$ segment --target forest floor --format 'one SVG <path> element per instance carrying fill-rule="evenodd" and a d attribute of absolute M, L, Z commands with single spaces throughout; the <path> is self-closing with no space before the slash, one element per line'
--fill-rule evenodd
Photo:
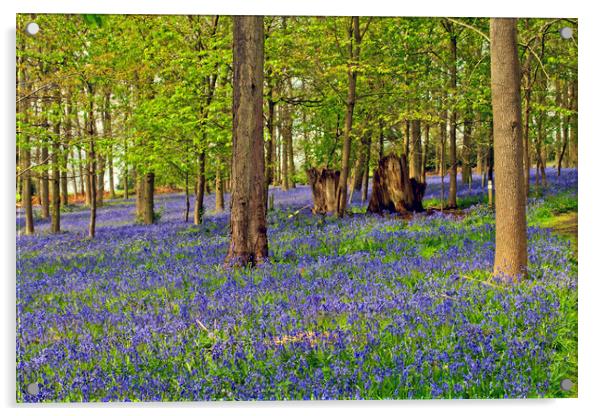
<path fill-rule="evenodd" d="M 459 186 L 458 199 L 462 215 L 436 212 L 441 184 L 429 182 L 424 203 L 431 211 L 400 222 L 395 215 L 368 215 L 358 199 L 351 202 L 351 215 L 341 219 L 310 214 L 311 190 L 305 185 L 285 192 L 274 187 L 275 209 L 268 214 L 270 263 L 254 269 L 225 269 L 223 265 L 228 243 L 228 212 L 213 213 L 214 195 L 206 196 L 207 212 L 202 226 L 183 222 L 185 202 L 183 194 L 164 194 L 156 196 L 157 225 L 134 224 L 134 200 L 111 200 L 98 210 L 96 239 L 85 238 L 89 211 L 80 205 L 66 208 L 62 217 L 62 234 L 49 235 L 49 220 L 36 218 L 36 235 L 17 237 L 17 400 L 26 402 L 65 401 L 126 401 L 439 398 L 575 397 L 577 390 L 563 391 L 559 383 L 567 377 L 577 384 L 577 171 L 566 169 L 559 178 L 551 174 L 547 189 L 533 189 L 528 205 L 529 279 L 506 285 L 491 276 L 494 254 L 495 213 L 486 206 L 486 188 Z M 26 385 L 36 381 L 41 389 L 35 396 L 27 392 Z M 17 229 L 24 221 L 18 209 Z"/>

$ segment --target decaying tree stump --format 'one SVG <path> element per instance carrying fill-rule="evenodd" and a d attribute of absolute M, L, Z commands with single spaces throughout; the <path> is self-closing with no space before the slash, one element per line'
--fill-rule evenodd
<path fill-rule="evenodd" d="M 408 165 L 404 154 L 400 159 L 398 156 L 391 154 L 380 160 L 377 169 L 374 170 L 372 193 L 368 208 L 368 212 L 377 213 L 381 213 L 386 210 L 393 212 L 403 213 L 410 212 L 420 212 L 424 210 L 422 203 L 422 199 L 424 195 L 426 184 L 419 182 L 414 178 L 409 178 Z"/>
<path fill-rule="evenodd" d="M 322 168 L 318 169 L 314 168 L 307 169 L 307 175 L 311 186 L 314 204 L 312 211 L 312 213 L 317 214 L 332 213 L 336 212 L 337 206 L 337 190 L 340 176 L 340 172 L 332 169 Z"/>

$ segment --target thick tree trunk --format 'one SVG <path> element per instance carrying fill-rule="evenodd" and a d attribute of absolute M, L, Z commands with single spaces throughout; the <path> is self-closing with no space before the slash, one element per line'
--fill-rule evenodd
<path fill-rule="evenodd" d="M 346 103 L 346 113 L 342 157 L 342 170 L 337 192 L 337 217 L 343 217 L 345 213 L 347 200 L 347 183 L 349 175 L 349 164 L 351 145 L 351 133 L 356 96 L 357 66 L 359 61 L 361 36 L 360 38 L 359 17 L 356 16 L 351 18 L 351 24 L 349 28 L 348 35 L 349 44 L 348 49 L 349 57 L 350 61 L 348 71 L 348 91 Z"/>
<path fill-rule="evenodd" d="M 340 172 L 331 169 L 321 168 L 323 169 L 310 168 L 307 172 L 308 180 L 312 190 L 313 204 L 312 213 L 317 214 L 336 213 L 337 201 L 336 197 L 337 193 L 338 185 L 340 178 Z"/>
<path fill-rule="evenodd" d="M 234 33 L 233 60 L 234 75 L 233 80 L 233 113 L 232 184 L 230 224 L 230 243 L 227 256 L 225 261 L 227 265 L 238 266 L 261 264 L 268 259 L 268 248 L 265 193 L 265 177 L 263 134 L 263 82 L 264 29 L 262 16 L 235 16 L 233 24 Z"/>
<path fill-rule="evenodd" d="M 199 168 L 197 176 L 196 188 L 195 192 L 196 196 L 193 216 L 195 225 L 199 225 L 202 224 L 203 217 L 204 213 L 204 206 L 205 184 L 205 168 L 206 154 L 204 149 L 199 156 L 198 163 Z"/>
<path fill-rule="evenodd" d="M 144 191 L 142 203 L 143 205 L 143 223 L 149 225 L 154 224 L 154 187 L 155 175 L 152 171 L 144 175 Z"/>
<path fill-rule="evenodd" d="M 524 179 L 524 168 L 521 113 L 520 80 L 520 66 L 518 57 L 516 19 L 492 18 L 490 23 L 491 53 L 491 81 L 494 133 L 494 158 L 496 181 L 496 243 L 494 273 L 501 276 L 514 279 L 526 274 L 527 260 L 526 205 Z"/>
<path fill-rule="evenodd" d="M 398 213 L 417 212 L 423 211 L 422 200 L 425 191 L 426 185 L 409 176 L 409 170 L 405 155 L 400 158 L 394 155 L 389 155 L 379 161 L 378 168 L 374 171 L 373 180 L 372 193 L 368 208 L 368 212 L 377 213 L 382 213 L 384 210 Z"/>

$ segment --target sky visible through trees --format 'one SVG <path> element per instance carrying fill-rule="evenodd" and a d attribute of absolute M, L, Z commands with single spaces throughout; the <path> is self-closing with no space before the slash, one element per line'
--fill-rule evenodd
<path fill-rule="evenodd" d="M 39 15 L 21 14 L 17 16 L 17 149 L 17 355 L 18 401 L 181 400 L 245 399 L 566 397 L 576 395 L 576 389 L 560 389 L 564 378 L 576 383 L 576 235 L 578 143 L 577 20 L 568 18 L 538 19 L 264 16 Z M 35 328 L 41 313 L 49 315 L 48 326 Z M 31 382 L 41 387 L 36 395 L 26 390 Z M 36 34 L 27 34 L 31 21 L 40 27 Z M 571 36 L 560 36 L 562 28 L 572 28 Z"/>

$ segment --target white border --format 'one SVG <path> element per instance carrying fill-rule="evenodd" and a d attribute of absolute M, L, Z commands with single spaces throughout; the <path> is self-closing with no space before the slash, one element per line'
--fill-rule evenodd
<path fill-rule="evenodd" d="M 602 93 L 600 86 L 600 31 L 602 16 L 595 13 L 594 2 L 505 0 L 489 4 L 483 1 L 450 0 L 409 1 L 359 0 L 221 0 L 217 1 L 189 0 L 107 0 L 99 1 L 70 0 L 17 0 L 12 4 L 2 4 L 1 84 L 3 93 L 0 100 L 2 122 L 1 151 L 4 176 L 2 191 L 3 200 L 0 217 L 3 225 L 1 254 L 3 267 L 2 280 L 2 373 L 0 379 L 2 402 L 10 414 L 74 414 L 105 415 L 107 411 L 119 415 L 164 415 L 166 410 L 171 413 L 198 414 L 284 414 L 331 413 L 360 414 L 375 412 L 382 414 L 399 414 L 403 412 L 444 415 L 500 415 L 532 413 L 551 415 L 591 414 L 602 406 L 598 398 L 602 393 L 600 357 L 602 346 L 600 331 L 601 279 L 597 240 L 600 235 L 600 194 L 599 176 L 602 132 L 599 124 Z M 14 66 L 15 16 L 16 12 L 61 13 L 229 14 L 373 15 L 428 16 L 480 16 L 579 17 L 579 130 L 581 138 L 579 149 L 579 220 L 581 224 L 579 239 L 579 365 L 579 399 L 482 401 L 326 402 L 192 403 L 131 405 L 113 404 L 106 407 L 97 404 L 66 408 L 61 405 L 37 406 L 15 405 L 15 282 L 15 212 L 14 208 L 15 170 L 14 114 L 15 72 Z"/>

